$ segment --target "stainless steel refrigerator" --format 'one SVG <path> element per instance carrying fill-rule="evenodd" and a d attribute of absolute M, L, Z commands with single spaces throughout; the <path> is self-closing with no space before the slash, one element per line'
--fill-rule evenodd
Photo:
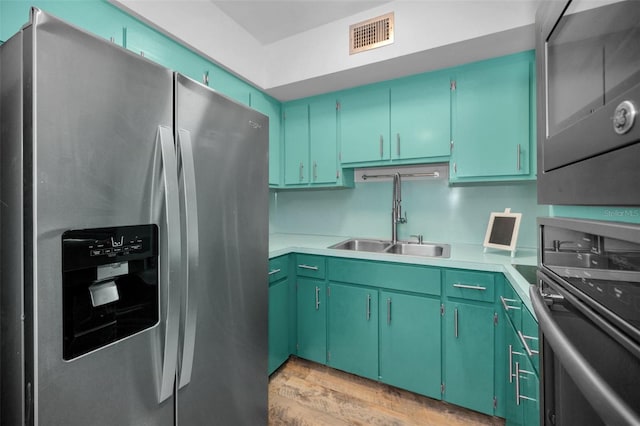
<path fill-rule="evenodd" d="M 268 117 L 219 95 L 213 90 L 124 49 L 90 35 L 34 8 L 29 23 L 0 47 L 1 133 L 0 167 L 1 273 L 1 416 L 3 425 L 258 425 L 267 423 L 267 361 Z"/>

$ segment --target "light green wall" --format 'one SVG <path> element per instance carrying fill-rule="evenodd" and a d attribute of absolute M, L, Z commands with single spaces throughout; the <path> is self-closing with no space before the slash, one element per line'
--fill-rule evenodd
<path fill-rule="evenodd" d="M 489 216 L 492 211 L 502 211 L 508 207 L 523 214 L 518 243 L 518 247 L 536 248 L 536 216 L 548 216 L 548 206 L 537 206 L 536 182 L 505 184 L 466 186 L 449 186 L 446 181 L 420 181 L 404 181 L 402 185 L 403 212 L 407 213 L 408 223 L 399 225 L 399 239 L 408 239 L 411 234 L 423 234 L 426 241 L 449 243 L 470 243 L 479 244 L 483 242 Z M 391 235 L 391 210 L 392 182 L 371 183 L 356 183 L 355 189 L 343 190 L 292 191 L 271 192 L 270 197 L 270 232 L 366 237 L 390 239 Z"/>
<path fill-rule="evenodd" d="M 586 219 L 621 222 L 640 223 L 640 207 L 636 206 L 625 207 L 621 206 L 610 207 L 604 206 L 550 206 L 550 216 Z"/>

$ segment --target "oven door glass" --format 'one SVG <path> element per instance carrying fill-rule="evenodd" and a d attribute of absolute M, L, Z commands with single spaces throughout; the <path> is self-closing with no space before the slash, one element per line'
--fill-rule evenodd
<path fill-rule="evenodd" d="M 532 303 L 539 322 L 542 342 L 541 347 L 542 384 L 541 388 L 542 411 L 541 416 L 544 425 L 585 425 L 640 424 L 640 393 L 638 389 L 640 381 L 640 345 L 616 329 L 594 311 L 568 292 L 543 273 L 539 272 L 540 288 L 532 287 L 531 293 Z"/>

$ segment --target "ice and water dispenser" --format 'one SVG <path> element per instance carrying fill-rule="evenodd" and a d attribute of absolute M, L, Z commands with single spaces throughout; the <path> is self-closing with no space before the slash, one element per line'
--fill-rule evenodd
<path fill-rule="evenodd" d="M 155 325 L 159 318 L 158 254 L 158 229 L 156 225 L 139 225 L 133 226 L 71 230 L 62 234 L 63 318 L 63 359 L 70 360 Z"/>

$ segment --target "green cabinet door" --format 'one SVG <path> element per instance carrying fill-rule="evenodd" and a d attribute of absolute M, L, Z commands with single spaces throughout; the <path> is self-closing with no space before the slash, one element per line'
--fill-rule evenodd
<path fill-rule="evenodd" d="M 526 426 L 536 426 L 540 424 L 539 386 L 540 386 L 538 375 L 533 368 L 532 362 L 528 358 L 524 363 L 524 369 L 521 370 L 519 365 L 520 381 L 519 380 L 520 402 L 522 407 L 523 419 L 523 424 Z"/>
<path fill-rule="evenodd" d="M 281 118 L 279 102 L 258 91 L 252 91 L 250 102 L 251 107 L 264 114 L 269 117 L 269 185 L 280 185 L 280 168 L 281 164 L 280 153 L 280 135 L 281 129 L 280 116 Z"/>
<path fill-rule="evenodd" d="M 324 281 L 306 278 L 297 278 L 297 355 L 302 358 L 325 364 L 327 351 L 326 336 L 327 332 L 326 299 L 326 285 Z"/>
<path fill-rule="evenodd" d="M 329 183 L 336 183 L 338 179 L 337 148 L 337 119 L 336 102 L 334 97 L 330 96 L 312 100 L 309 105 L 310 154 L 310 180 L 312 184 Z"/>
<path fill-rule="evenodd" d="M 380 297 L 380 380 L 385 383 L 405 389 L 437 399 L 441 399 L 441 328 L 440 299 L 436 299 L 394 292 L 382 291 Z"/>
<path fill-rule="evenodd" d="M 444 345 L 445 343 L 444 381 L 445 385 L 444 398 L 448 402 L 488 414 L 492 416 L 494 409 L 494 308 L 490 305 L 485 305 L 453 302 L 449 301 L 445 307 Z"/>
<path fill-rule="evenodd" d="M 378 290 L 330 282 L 329 286 L 328 321 L 328 365 L 355 374 L 375 380 L 378 380 Z"/>
<path fill-rule="evenodd" d="M 451 95 L 450 86 L 450 77 L 448 73 L 431 73 L 398 81 L 391 89 L 391 159 L 396 160 L 446 156 L 450 155 L 450 99 Z"/>
<path fill-rule="evenodd" d="M 286 104 L 284 110 L 284 156 L 285 160 L 284 169 L 284 185 L 309 184 L 309 126 L 308 103 Z"/>
<path fill-rule="evenodd" d="M 504 376 L 496 379 L 506 382 L 504 402 L 504 408 L 506 423 L 509 426 L 521 426 L 523 423 L 523 411 L 521 406 L 519 405 L 516 393 L 515 361 L 521 363 L 525 359 L 525 355 L 521 349 L 519 339 L 513 326 L 507 321 L 505 325 L 505 337 L 504 358 L 506 365 Z"/>
<path fill-rule="evenodd" d="M 288 288 L 288 280 L 284 279 L 271 284 L 269 288 L 268 325 L 268 341 L 269 345 L 268 352 L 268 373 L 270 374 L 287 360 L 289 353 L 289 306 L 288 299 L 289 295 Z"/>
<path fill-rule="evenodd" d="M 390 159 L 389 130 L 389 89 L 385 87 L 366 87 L 343 93 L 340 97 L 340 111 L 341 159 L 342 163 L 354 163 L 386 160 Z"/>
<path fill-rule="evenodd" d="M 457 72 L 454 95 L 455 101 L 454 117 L 452 129 L 454 145 L 452 153 L 451 172 L 452 181 L 459 178 L 514 176 L 529 174 L 530 155 L 533 147 L 531 90 L 533 67 L 533 54 L 529 52 L 495 60 L 485 61 L 462 67 Z"/>

